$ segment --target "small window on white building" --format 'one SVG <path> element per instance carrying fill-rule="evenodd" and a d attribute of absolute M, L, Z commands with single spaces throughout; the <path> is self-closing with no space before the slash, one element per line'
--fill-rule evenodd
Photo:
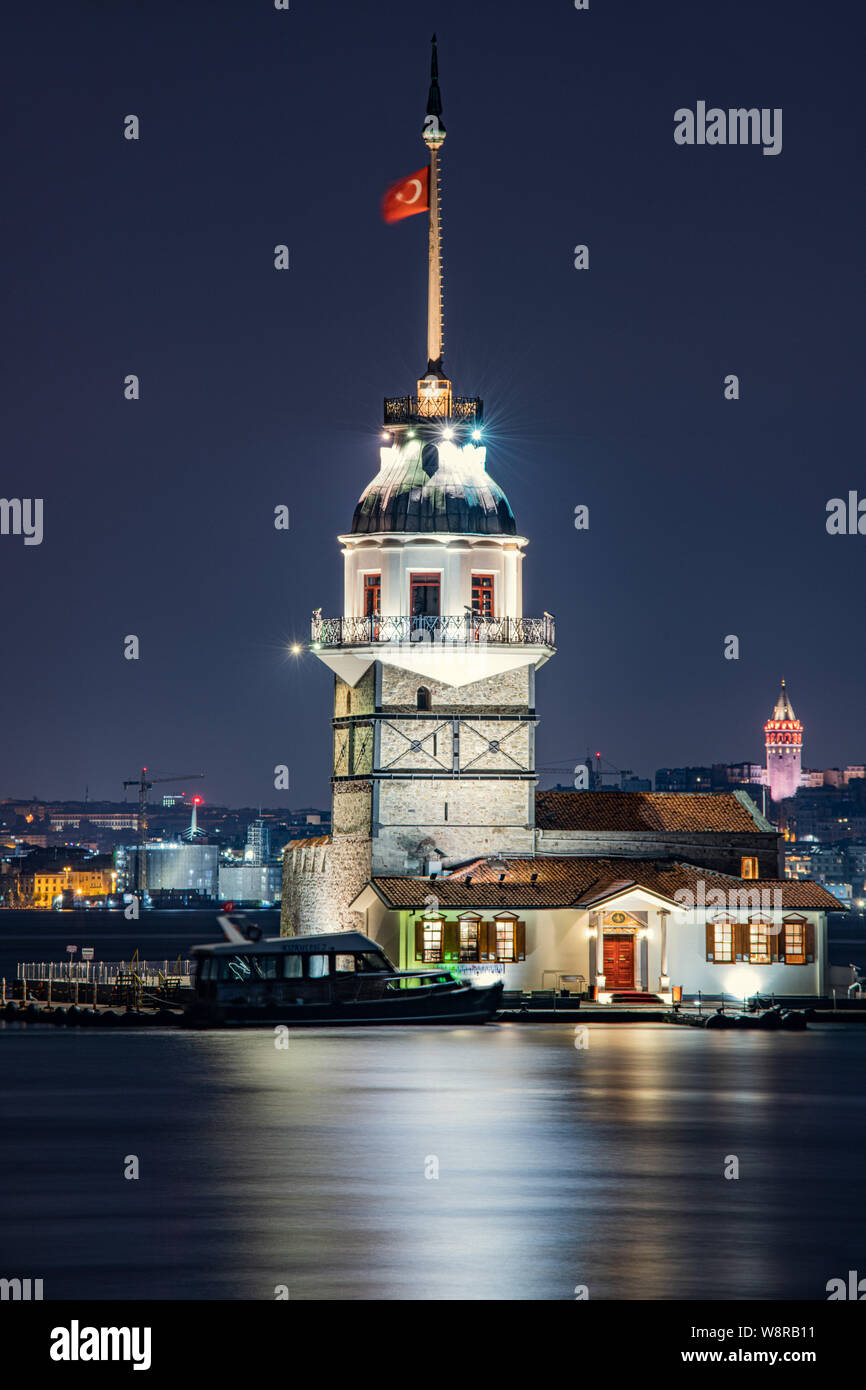
<path fill-rule="evenodd" d="M 497 915 L 494 923 L 496 946 L 495 958 L 498 963 L 513 963 L 525 959 L 525 924 L 519 921 L 511 914 Z"/>
<path fill-rule="evenodd" d="M 773 931 L 772 924 L 764 920 L 754 920 L 749 922 L 749 961 L 753 964 L 769 964 L 771 960 L 770 943 Z"/>
<path fill-rule="evenodd" d="M 785 918 L 783 929 L 784 957 L 787 964 L 802 965 L 807 963 L 807 951 L 806 947 L 807 925 L 805 918 Z"/>
<path fill-rule="evenodd" d="M 465 963 L 474 963 L 479 961 L 480 955 L 480 918 L 475 915 L 469 915 L 459 918 L 459 961 Z"/>
<path fill-rule="evenodd" d="M 729 918 L 724 917 L 715 919 L 712 925 L 713 949 L 713 959 L 716 963 L 725 962 L 734 962 L 734 922 Z"/>
<path fill-rule="evenodd" d="M 444 921 L 440 918 L 427 918 L 415 924 L 415 951 L 416 959 L 426 964 L 442 963 L 444 956 Z"/>

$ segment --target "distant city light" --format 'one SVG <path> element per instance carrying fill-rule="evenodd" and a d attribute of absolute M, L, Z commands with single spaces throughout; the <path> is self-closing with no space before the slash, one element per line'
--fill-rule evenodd
<path fill-rule="evenodd" d="M 291 652 L 294 654 L 300 654 L 302 648 L 300 644 L 294 643 L 291 647 Z"/>

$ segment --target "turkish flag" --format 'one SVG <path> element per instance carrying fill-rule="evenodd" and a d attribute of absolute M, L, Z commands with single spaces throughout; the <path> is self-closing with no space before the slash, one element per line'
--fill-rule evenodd
<path fill-rule="evenodd" d="M 429 165 L 421 169 L 391 186 L 384 195 L 382 205 L 382 214 L 385 222 L 394 222 L 418 213 L 429 210 Z"/>

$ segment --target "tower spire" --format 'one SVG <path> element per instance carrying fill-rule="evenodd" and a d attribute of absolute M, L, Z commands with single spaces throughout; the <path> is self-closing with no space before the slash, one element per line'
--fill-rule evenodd
<path fill-rule="evenodd" d="M 422 138 L 428 147 L 430 155 L 429 198 L 428 281 L 427 374 L 443 377 L 443 317 L 439 161 L 439 151 L 444 141 L 446 132 L 442 119 L 442 102 L 438 79 L 438 56 L 436 35 L 432 35 L 431 78 Z"/>

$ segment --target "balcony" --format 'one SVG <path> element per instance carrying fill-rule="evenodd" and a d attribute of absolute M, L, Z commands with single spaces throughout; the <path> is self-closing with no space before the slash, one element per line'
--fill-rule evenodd
<path fill-rule="evenodd" d="M 450 616 L 378 616 L 354 618 L 323 618 L 317 610 L 312 619 L 312 641 L 317 647 L 336 648 L 373 645 L 379 643 L 437 643 L 457 645 L 519 645 L 553 647 L 555 643 L 555 621 L 551 614 L 538 618 L 499 618 L 470 614 Z"/>
<path fill-rule="evenodd" d="M 440 396 L 422 395 L 412 395 L 384 399 L 384 426 L 409 425 L 431 420 L 446 419 L 480 426 L 483 419 L 483 403 L 480 398 L 452 397 L 449 391 Z"/>

